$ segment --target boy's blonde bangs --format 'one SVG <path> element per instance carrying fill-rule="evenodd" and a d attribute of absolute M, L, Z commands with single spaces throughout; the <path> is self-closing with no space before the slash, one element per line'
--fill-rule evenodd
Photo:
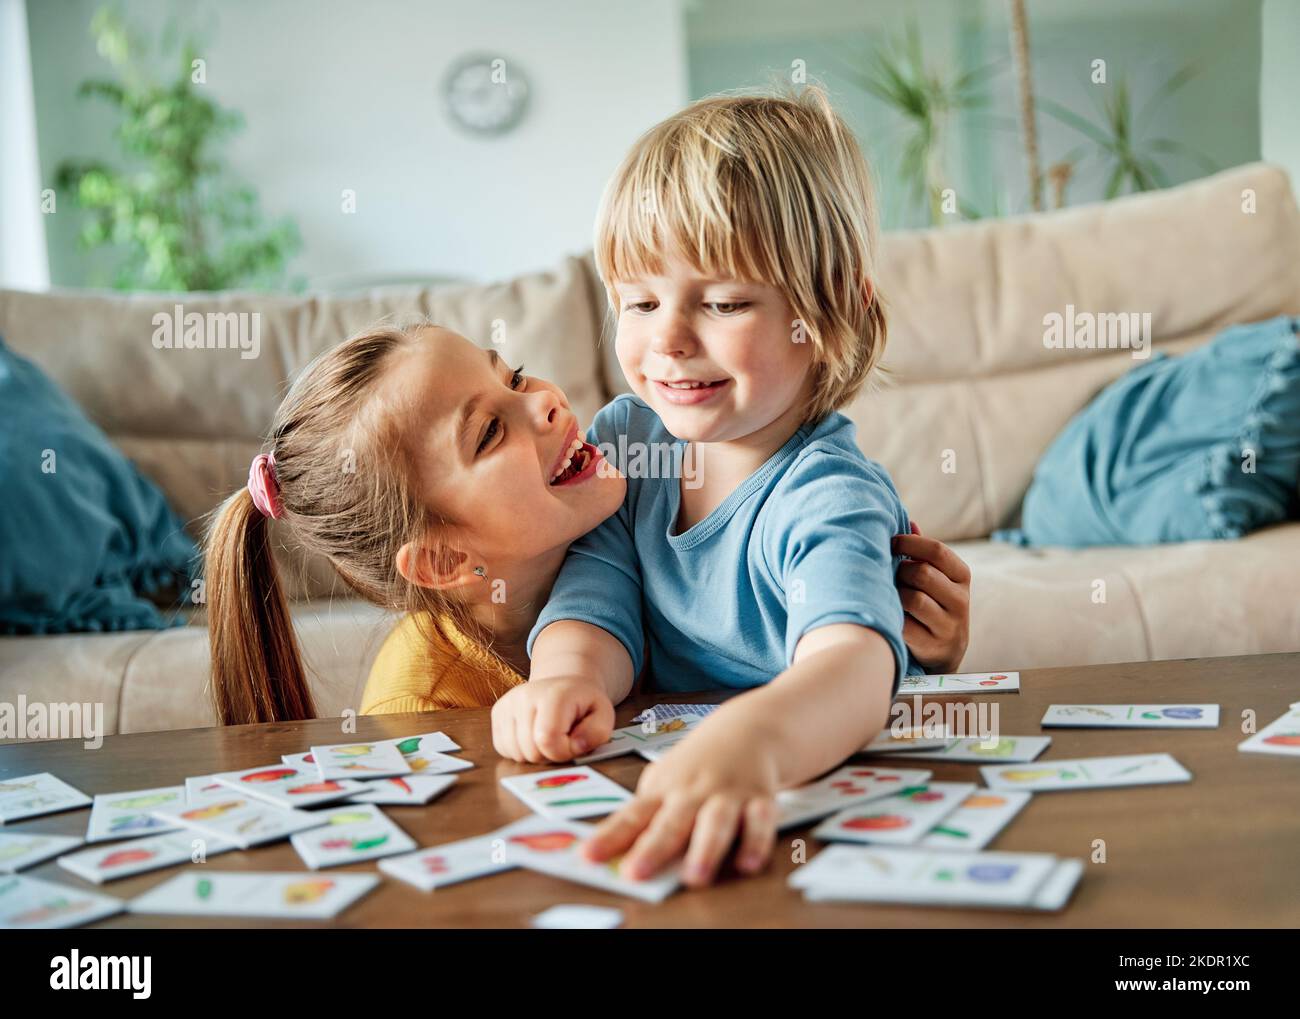
<path fill-rule="evenodd" d="M 612 306 L 616 306 L 615 283 L 662 274 L 665 255 L 675 252 L 704 276 L 759 281 L 783 292 L 817 352 L 816 385 L 807 416 L 815 420 L 848 402 L 864 384 L 883 351 L 886 329 L 882 299 L 875 284 L 876 225 L 871 177 L 857 143 L 820 88 L 809 88 L 793 96 L 720 96 L 698 101 L 652 129 L 636 143 L 606 188 L 596 223 L 593 254 Z"/>

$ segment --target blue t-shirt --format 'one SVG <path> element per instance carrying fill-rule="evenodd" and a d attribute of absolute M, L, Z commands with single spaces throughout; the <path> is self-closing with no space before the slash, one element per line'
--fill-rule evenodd
<path fill-rule="evenodd" d="M 886 639 L 896 655 L 895 693 L 902 675 L 923 672 L 911 659 L 902 635 L 904 615 L 894 581 L 899 558 L 890 552 L 893 535 L 911 532 L 908 517 L 888 473 L 858 450 L 851 421 L 837 413 L 799 430 L 701 522 L 675 535 L 683 476 L 693 478 L 687 443 L 672 436 L 646 403 L 624 394 L 598 412 L 587 437 L 628 477 L 626 500 L 615 514 L 571 546 L 548 601 L 529 636 L 528 651 L 543 627 L 560 619 L 582 620 L 607 630 L 626 647 L 637 676 L 648 648 L 650 690 L 673 691 L 750 688 L 765 684 L 791 665 L 798 640 L 812 628 L 848 622 L 873 629 Z"/>

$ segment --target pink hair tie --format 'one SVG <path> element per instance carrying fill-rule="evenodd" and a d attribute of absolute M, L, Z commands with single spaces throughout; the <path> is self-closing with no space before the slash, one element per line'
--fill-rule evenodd
<path fill-rule="evenodd" d="M 251 464 L 247 486 L 255 506 L 265 516 L 278 519 L 284 516 L 284 508 L 280 496 L 279 486 L 275 476 L 275 466 L 274 455 L 262 453 L 254 457 Z"/>

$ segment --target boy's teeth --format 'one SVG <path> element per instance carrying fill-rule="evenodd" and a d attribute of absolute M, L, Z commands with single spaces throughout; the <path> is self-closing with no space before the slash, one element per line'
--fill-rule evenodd
<path fill-rule="evenodd" d="M 710 384 L 706 382 L 669 382 L 665 384 L 672 388 L 683 389 L 691 389 L 704 387 Z"/>

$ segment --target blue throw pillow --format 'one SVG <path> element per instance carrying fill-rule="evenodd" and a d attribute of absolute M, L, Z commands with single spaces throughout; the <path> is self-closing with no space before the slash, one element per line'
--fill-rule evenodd
<path fill-rule="evenodd" d="M 142 596 L 174 582 L 186 597 L 197 550 L 158 488 L 140 474 L 68 396 L 32 362 L 13 353 L 0 338 L 0 489 L 0 633 L 38 633 L 159 628 L 184 620 L 166 620 L 154 604 Z"/>
<path fill-rule="evenodd" d="M 1295 515 L 1300 460 L 1300 318 L 1282 317 L 1227 329 L 1205 346 L 1175 359 L 1159 354 L 1110 385 L 1067 425 L 1040 460 L 1024 502 L 1020 529 L 995 532 L 992 538 L 1032 546 L 1119 545 L 1234 538 Z"/>

